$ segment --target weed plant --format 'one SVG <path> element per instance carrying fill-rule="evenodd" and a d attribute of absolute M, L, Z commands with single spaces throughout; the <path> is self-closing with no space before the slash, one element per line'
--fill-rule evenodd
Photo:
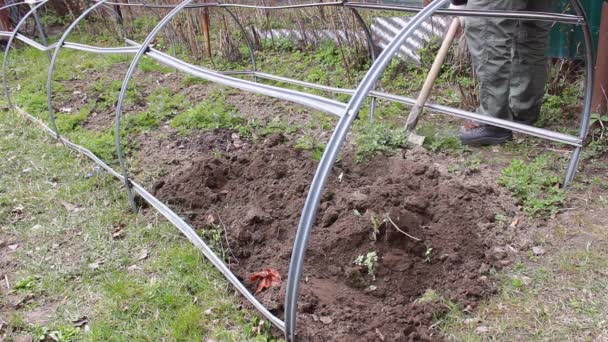
<path fill-rule="evenodd" d="M 527 162 L 517 159 L 513 160 L 510 165 L 502 171 L 502 175 L 499 179 L 499 183 L 509 189 L 521 202 L 524 211 L 531 216 L 545 216 L 556 213 L 563 203 L 566 197 L 566 192 L 559 187 L 560 183 L 558 177 L 547 172 L 550 161 L 547 157 L 540 157 L 531 162 Z"/>

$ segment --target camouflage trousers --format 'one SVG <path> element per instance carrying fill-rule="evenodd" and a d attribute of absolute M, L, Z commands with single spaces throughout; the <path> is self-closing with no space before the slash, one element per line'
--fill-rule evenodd
<path fill-rule="evenodd" d="M 531 122 L 537 119 L 541 108 L 547 74 L 545 54 L 551 22 L 530 21 L 510 19 L 477 18 L 467 17 L 464 21 L 466 39 L 477 76 L 480 82 L 480 106 L 478 110 L 480 114 L 503 119 Z M 553 0 L 468 0 L 467 9 L 528 11 L 550 11 Z"/>

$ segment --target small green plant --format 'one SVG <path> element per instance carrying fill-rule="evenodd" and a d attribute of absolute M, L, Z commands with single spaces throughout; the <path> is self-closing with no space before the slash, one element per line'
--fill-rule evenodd
<path fill-rule="evenodd" d="M 159 88 L 150 94 L 148 98 L 149 103 L 147 112 L 154 116 L 160 120 L 168 118 L 172 118 L 181 112 L 186 108 L 190 107 L 190 104 L 184 95 L 172 93 L 168 88 Z"/>
<path fill-rule="evenodd" d="M 386 218 L 385 220 L 379 220 L 379 219 L 376 214 L 372 213 L 370 218 L 372 225 L 372 240 L 377 242 L 377 238 L 380 233 L 380 228 L 382 224 L 386 222 Z"/>
<path fill-rule="evenodd" d="M 40 341 L 46 340 L 50 340 L 58 342 L 69 342 L 76 341 L 78 336 L 80 333 L 80 328 L 63 326 L 58 329 L 50 329 L 46 327 L 43 327 L 41 332 L 38 333 Z"/>
<path fill-rule="evenodd" d="M 200 234 L 203 239 L 210 247 L 214 252 L 220 256 L 223 260 L 228 261 L 230 251 L 227 246 L 224 245 L 224 229 L 222 225 L 217 223 L 206 224 L 202 230 L 201 228 Z"/>
<path fill-rule="evenodd" d="M 510 284 L 512 288 L 517 290 L 523 288 L 525 284 L 522 278 L 520 277 L 512 277 L 510 280 Z"/>
<path fill-rule="evenodd" d="M 269 121 L 265 123 L 256 120 L 249 123 L 249 125 L 254 132 L 258 135 L 262 137 L 273 134 L 279 133 L 288 134 L 292 134 L 297 132 L 300 130 L 300 126 L 296 124 L 292 124 L 279 118 L 274 118 Z"/>
<path fill-rule="evenodd" d="M 314 136 L 310 135 L 306 135 L 299 138 L 293 147 L 297 149 L 311 151 L 313 160 L 320 161 L 325 150 L 326 146 L 318 141 Z"/>
<path fill-rule="evenodd" d="M 450 173 L 455 173 L 461 170 L 461 168 L 459 164 L 449 164 L 447 167 L 447 171 Z"/>
<path fill-rule="evenodd" d="M 178 128 L 183 134 L 193 129 L 208 130 L 219 128 L 225 128 L 239 130 L 247 121 L 240 116 L 236 108 L 225 101 L 225 97 L 217 93 L 212 95 L 207 99 L 196 106 L 174 117 L 171 124 L 173 127 Z"/>
<path fill-rule="evenodd" d="M 482 160 L 479 158 L 470 158 L 465 161 L 465 167 L 468 172 L 474 173 L 479 171 L 482 164 Z"/>
<path fill-rule="evenodd" d="M 433 255 L 433 248 L 429 247 L 428 247 L 427 248 L 424 255 L 426 264 L 427 263 L 431 263 Z"/>
<path fill-rule="evenodd" d="M 524 211 L 531 216 L 541 216 L 556 213 L 566 197 L 566 192 L 559 187 L 559 178 L 545 171 L 550 161 L 545 157 L 540 157 L 530 163 L 517 159 L 512 161 L 510 165 L 502 171 L 502 175 L 499 179 L 499 183 L 509 189 L 522 203 Z"/>
<path fill-rule="evenodd" d="M 17 281 L 14 287 L 15 290 L 28 291 L 29 291 L 33 290 L 36 285 L 36 281 L 37 281 L 36 277 L 30 275 Z"/>
<path fill-rule="evenodd" d="M 356 136 L 356 145 L 355 156 L 356 162 L 362 162 L 370 158 L 379 153 L 389 153 L 405 146 L 406 140 L 406 133 L 404 128 L 396 128 L 387 123 L 371 123 L 366 120 L 359 120 L 355 128 Z"/>
<path fill-rule="evenodd" d="M 91 111 L 89 106 L 84 106 L 79 112 L 74 114 L 68 113 L 60 113 L 56 114 L 56 123 L 60 133 L 63 133 L 75 130 L 78 127 L 87 119 Z"/>
<path fill-rule="evenodd" d="M 425 137 L 424 146 L 425 147 L 433 152 L 444 152 L 457 154 L 461 154 L 467 150 L 466 146 L 462 145 L 457 133 L 450 129 L 440 129 L 434 125 L 430 124 L 420 125 L 417 131 L 417 133 Z"/>
<path fill-rule="evenodd" d="M 136 133 L 153 129 L 157 128 L 159 125 L 159 119 L 152 114 L 148 112 L 144 112 L 125 116 L 124 120 L 121 127 L 127 134 Z"/>
<path fill-rule="evenodd" d="M 500 225 L 505 225 L 507 222 L 508 218 L 504 214 L 498 213 L 496 213 L 494 218 L 495 222 L 499 224 Z"/>
<path fill-rule="evenodd" d="M 426 303 L 440 301 L 443 299 L 442 297 L 436 290 L 432 289 L 427 289 L 422 296 L 416 299 L 415 302 L 418 303 Z"/>
<path fill-rule="evenodd" d="M 355 260 L 353 263 L 358 266 L 364 267 L 366 268 L 368 273 L 372 278 L 373 280 L 377 279 L 375 277 L 375 273 L 377 269 L 378 258 L 377 254 L 374 250 L 373 252 L 368 252 L 365 256 L 363 255 L 359 255 Z"/>
<path fill-rule="evenodd" d="M 245 333 L 251 338 L 253 342 L 273 342 L 278 341 L 272 337 L 272 325 L 269 321 L 263 320 L 255 316 L 253 316 L 250 321 L 245 324 L 244 329 Z"/>
<path fill-rule="evenodd" d="M 601 115 L 597 113 L 593 113 L 592 115 L 591 113 L 590 127 L 592 127 L 597 124 L 600 128 L 600 139 L 603 138 L 604 134 L 608 128 L 608 115 Z"/>

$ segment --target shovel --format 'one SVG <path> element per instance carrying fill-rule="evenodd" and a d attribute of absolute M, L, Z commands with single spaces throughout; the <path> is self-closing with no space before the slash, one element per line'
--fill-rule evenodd
<path fill-rule="evenodd" d="M 415 129 L 418 121 L 419 115 L 423 112 L 425 104 L 429 96 L 435 81 L 439 74 L 442 65 L 446 57 L 450 47 L 460 27 L 460 19 L 456 16 L 452 21 L 436 57 L 423 85 L 422 89 L 415 104 L 411 110 L 406 123 L 406 130 L 408 137 L 408 142 L 421 146 L 426 138 L 415 133 Z"/>

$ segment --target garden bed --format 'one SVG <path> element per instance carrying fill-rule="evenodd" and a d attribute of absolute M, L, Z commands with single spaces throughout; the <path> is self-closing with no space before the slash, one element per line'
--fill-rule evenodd
<path fill-rule="evenodd" d="M 346 153 L 335 167 L 322 201 L 306 259 L 299 305 L 299 335 L 306 340 L 361 340 L 405 340 L 441 340 L 440 334 L 431 326 L 450 309 L 473 310 L 478 302 L 495 291 L 491 271 L 509 263 L 509 251 L 505 248 L 507 232 L 524 228 L 506 224 L 499 218 L 517 216 L 518 212 L 513 199 L 480 174 L 467 177 L 456 177 L 431 162 L 430 156 L 422 150 L 408 150 L 401 155 L 379 156 L 366 163 L 355 163 L 353 153 Z M 268 268 L 277 269 L 283 279 L 282 284 L 260 293 L 258 297 L 275 315 L 282 316 L 287 274 L 293 240 L 303 204 L 317 163 L 308 152 L 294 149 L 283 134 L 272 134 L 258 144 L 243 143 L 237 135 L 225 130 L 216 130 L 186 139 L 175 137 L 161 144 L 156 156 L 144 147 L 147 161 L 165 162 L 172 170 L 153 185 L 154 194 L 189 220 L 229 263 L 233 271 L 254 291 L 256 287 L 249 279 L 250 275 Z M 189 159 L 174 158 L 177 154 L 193 156 Z"/>

